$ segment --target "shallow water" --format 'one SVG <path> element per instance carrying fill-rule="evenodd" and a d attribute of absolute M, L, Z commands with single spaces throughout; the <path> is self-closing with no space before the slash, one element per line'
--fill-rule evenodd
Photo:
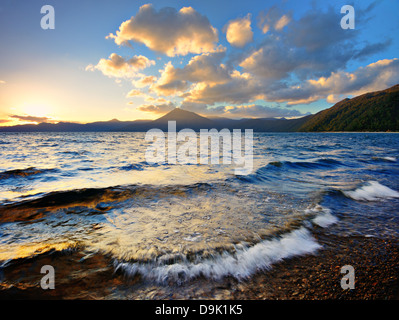
<path fill-rule="evenodd" d="M 344 236 L 356 235 L 385 238 L 399 238 L 399 139 L 399 135 L 392 133 L 254 133 L 254 170 L 248 175 L 234 175 L 234 165 L 167 164 L 151 165 L 146 162 L 145 151 L 148 146 L 143 133 L 8 133 L 0 135 L 0 263 L 2 269 L 12 270 L 23 261 L 31 265 L 37 259 L 53 255 L 52 264 L 59 270 L 68 268 L 63 256 L 54 256 L 54 252 L 72 252 L 82 257 L 73 266 L 75 276 L 84 277 L 87 268 L 82 265 L 88 259 L 101 257 L 114 271 L 123 273 L 126 282 L 136 279 L 145 293 L 139 298 L 150 298 L 157 291 L 172 283 L 190 287 L 198 278 L 221 282 L 228 277 L 244 280 L 286 258 L 317 252 L 323 249 L 312 234 L 314 228 Z M 3 283 L 15 281 L 2 276 Z M 120 293 L 114 293 L 109 297 L 120 298 Z"/>

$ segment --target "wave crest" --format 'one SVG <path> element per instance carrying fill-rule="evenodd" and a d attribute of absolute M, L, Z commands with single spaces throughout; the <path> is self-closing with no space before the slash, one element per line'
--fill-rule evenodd
<path fill-rule="evenodd" d="M 294 256 L 312 253 L 321 248 L 307 228 L 303 227 L 275 239 L 262 241 L 253 246 L 238 248 L 234 254 L 225 252 L 217 255 L 210 259 L 206 259 L 195 262 L 191 262 L 186 259 L 177 263 L 167 264 L 157 261 L 150 263 L 130 262 L 126 262 L 115 260 L 114 264 L 116 270 L 121 270 L 125 273 L 130 276 L 140 275 L 146 279 L 161 283 L 172 281 L 180 284 L 191 279 L 201 276 L 217 280 L 227 276 L 231 276 L 239 280 L 248 278 L 256 272 L 260 270 L 265 270 L 270 268 L 272 264 L 287 258 Z"/>
<path fill-rule="evenodd" d="M 343 192 L 346 196 L 355 200 L 364 201 L 376 201 L 384 199 L 399 198 L 399 192 L 393 190 L 388 187 L 381 184 L 376 181 L 368 181 L 367 184 L 353 191 L 345 191 Z"/>

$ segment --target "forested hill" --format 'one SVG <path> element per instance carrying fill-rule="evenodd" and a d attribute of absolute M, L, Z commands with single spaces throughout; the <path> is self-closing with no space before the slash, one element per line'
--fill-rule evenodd
<path fill-rule="evenodd" d="M 313 116 L 300 127 L 298 131 L 399 131 L 399 84 L 388 89 L 380 91 L 368 93 L 349 99 L 345 99 L 339 102 L 332 107 L 328 109 L 321 111 Z"/>

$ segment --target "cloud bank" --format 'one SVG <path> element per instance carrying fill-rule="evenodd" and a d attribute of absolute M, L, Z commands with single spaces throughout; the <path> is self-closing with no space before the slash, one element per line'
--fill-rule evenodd
<path fill-rule="evenodd" d="M 133 87 L 125 97 L 141 99 L 150 104 L 139 103 L 137 109 L 141 111 L 158 113 L 167 112 L 176 105 L 198 113 L 238 117 L 246 116 L 277 117 L 292 117 L 304 115 L 297 110 L 292 109 L 292 105 L 307 104 L 323 100 L 333 104 L 348 95 L 358 95 L 369 91 L 380 90 L 399 83 L 399 63 L 397 58 L 375 60 L 364 66 L 359 66 L 359 62 L 380 54 L 393 43 L 389 37 L 378 42 L 359 41 L 360 30 L 343 30 L 339 23 L 341 16 L 338 9 L 332 7 L 322 10 L 315 8 L 296 18 L 289 12 L 284 12 L 276 6 L 267 8 L 253 17 L 251 12 L 226 22 L 222 31 L 226 36 L 227 45 L 219 43 L 218 30 L 212 26 L 208 18 L 191 7 L 155 9 L 152 5 L 148 4 L 141 7 L 135 16 L 123 22 L 115 34 L 111 34 L 106 38 L 113 39 L 117 45 L 129 44 L 133 50 L 138 50 L 141 44 L 158 54 L 163 54 L 156 63 L 140 54 L 126 59 L 113 52 L 108 59 L 101 59 L 96 66 L 88 65 L 87 70 L 100 70 L 105 76 L 130 79 Z M 159 66 L 158 73 L 138 73 L 153 65 Z M 369 19 L 365 9 L 360 18 L 360 22 Z M 346 69 L 354 63 L 358 66 L 351 71 Z M 186 57 L 178 62 L 177 57 Z"/>

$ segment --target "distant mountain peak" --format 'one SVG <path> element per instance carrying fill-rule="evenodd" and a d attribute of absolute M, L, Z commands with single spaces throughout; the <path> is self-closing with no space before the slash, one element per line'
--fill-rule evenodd
<path fill-rule="evenodd" d="M 174 109 L 167 113 L 165 116 L 167 115 L 171 116 L 172 115 L 174 116 L 179 115 L 183 116 L 197 115 L 196 113 L 179 108 L 174 108 Z"/>
<path fill-rule="evenodd" d="M 112 122 L 116 123 L 121 122 L 121 121 L 115 118 L 111 120 L 108 122 Z"/>
<path fill-rule="evenodd" d="M 179 121 L 190 121 L 188 122 L 195 121 L 202 121 L 213 122 L 209 119 L 201 116 L 193 112 L 178 108 L 175 108 L 163 116 L 154 121 L 157 121 L 155 122 L 174 121 L 172 120 Z"/>

